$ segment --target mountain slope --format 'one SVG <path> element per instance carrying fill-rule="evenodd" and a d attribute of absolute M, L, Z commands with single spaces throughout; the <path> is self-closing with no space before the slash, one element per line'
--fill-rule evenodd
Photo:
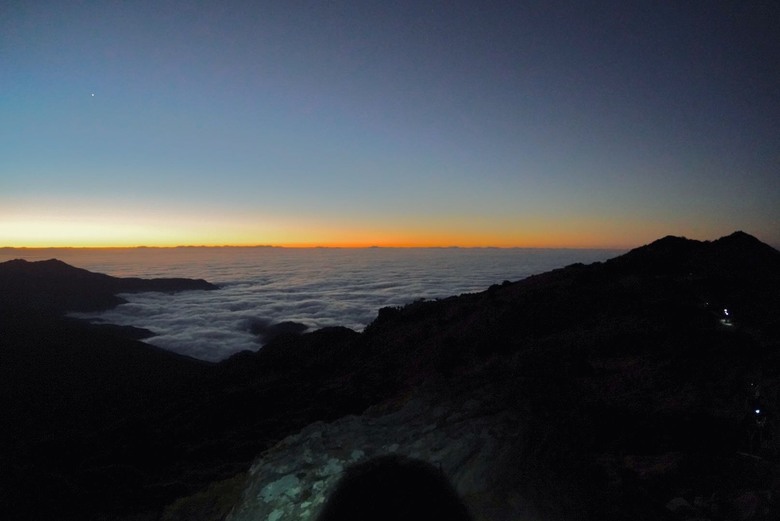
<path fill-rule="evenodd" d="M 349 465 L 351 450 L 380 455 L 408 435 L 402 426 L 366 440 L 365 430 L 392 421 L 417 396 L 433 410 L 446 410 L 455 396 L 477 408 L 469 413 L 482 423 L 498 410 L 520 420 L 519 442 L 500 423 L 494 424 L 468 460 L 451 459 L 440 452 L 447 442 L 455 447 L 470 436 L 445 420 L 428 421 L 455 430 L 450 440 L 397 446 L 402 454 L 423 458 L 444 468 L 478 519 L 677 519 L 666 504 L 690 506 L 691 516 L 772 520 L 780 511 L 776 502 L 777 448 L 766 436 L 773 428 L 780 378 L 780 336 L 776 325 L 780 310 L 780 262 L 778 252 L 747 235 L 738 233 L 711 243 L 668 237 L 604 263 L 571 266 L 512 283 L 493 286 L 485 292 L 381 310 L 376 320 L 349 347 L 338 343 L 319 346 L 319 360 L 328 360 L 332 368 L 324 375 L 311 374 L 313 388 L 351 387 L 360 396 L 388 397 L 364 422 L 340 420 L 330 425 L 306 428 L 309 437 L 326 439 L 333 448 L 318 463 L 304 464 L 294 456 L 311 444 L 293 435 L 255 462 L 253 477 L 231 520 L 253 519 L 275 509 L 301 515 L 293 504 L 261 501 L 256 491 L 285 476 L 280 468 L 297 468 L 301 490 L 325 490 L 328 465 Z M 305 336 L 273 342 L 255 355 L 258 366 L 271 357 L 286 357 L 301 364 L 314 355 Z M 756 389 L 760 389 L 764 409 L 771 411 L 769 423 L 760 428 L 751 414 Z M 468 475 L 496 484 L 489 490 L 475 489 Z M 756 501 L 757 514 L 743 511 L 744 494 Z M 412 421 L 425 425 L 424 413 L 415 413 Z M 723 310 L 727 305 L 732 311 L 727 322 Z M 693 508 L 696 496 L 706 498 Z M 509 452 L 489 449 L 497 444 Z"/>

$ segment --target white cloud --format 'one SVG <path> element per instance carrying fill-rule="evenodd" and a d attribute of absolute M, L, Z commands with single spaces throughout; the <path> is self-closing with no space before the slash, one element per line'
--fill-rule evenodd
<path fill-rule="evenodd" d="M 280 250 L 283 262 L 255 265 L 229 257 L 198 271 L 191 266 L 167 266 L 166 276 L 202 277 L 220 285 L 220 289 L 212 291 L 191 291 L 174 294 L 160 293 L 144 293 L 121 295 L 130 302 L 103 313 L 75 315 L 116 324 L 147 328 L 155 333 L 147 342 L 175 352 L 210 361 L 217 361 L 243 350 L 257 350 L 262 339 L 251 333 L 249 325 L 255 320 L 270 324 L 288 321 L 304 324 L 311 330 L 334 325 L 344 326 L 360 331 L 375 318 L 378 309 L 384 306 L 405 304 L 420 298 L 432 299 L 487 289 L 489 285 L 508 280 L 514 280 L 574 262 L 587 262 L 613 257 L 613 252 L 578 250 L 461 250 L 454 252 L 443 250 L 389 250 L 385 251 L 337 250 L 321 252 L 313 259 L 311 250 L 302 252 Z M 356 259 L 346 256 L 356 252 L 364 256 Z"/>

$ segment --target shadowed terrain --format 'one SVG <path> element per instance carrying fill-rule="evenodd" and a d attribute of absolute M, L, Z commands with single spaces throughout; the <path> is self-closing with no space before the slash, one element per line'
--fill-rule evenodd
<path fill-rule="evenodd" d="M 277 442 L 299 431 L 342 433 L 342 446 L 372 418 L 400 410 L 421 423 L 430 412 L 471 403 L 469 426 L 495 420 L 492 442 L 506 444 L 509 425 L 522 425 L 522 436 L 500 453 L 490 471 L 496 485 L 488 490 L 467 484 L 467 478 L 487 463 L 452 463 L 456 488 L 473 491 L 466 500 L 476 519 L 510 519 L 513 514 L 538 519 L 775 519 L 780 513 L 775 498 L 778 494 L 774 416 L 780 375 L 780 253 L 745 233 L 739 232 L 709 243 L 669 236 L 604 263 L 574 265 L 519 281 L 492 286 L 483 292 L 383 309 L 364 333 L 334 327 L 303 334 L 295 327 L 280 328 L 261 351 L 241 353 L 215 365 L 167 353 L 129 337 L 127 330 L 92 325 L 63 316 L 65 311 L 101 309 L 118 303 L 116 292 L 210 289 L 205 281 L 145 281 L 94 274 L 50 260 L 43 263 L 9 262 L 0 264 L 0 400 L 4 416 L 0 465 L 4 469 L 0 507 L 14 518 L 149 519 L 221 519 L 236 505 L 234 520 L 258 507 L 242 492 L 263 476 L 260 454 L 267 450 L 281 458 Z M 366 423 L 311 428 L 314 421 L 332 422 L 350 414 L 359 415 L 371 407 Z M 462 428 L 443 418 L 429 423 L 462 435 Z M 370 430 L 378 451 L 392 430 Z M 766 412 L 760 419 L 751 414 L 758 398 Z M 415 397 L 424 397 L 430 407 L 409 406 Z M 433 454 L 437 447 L 418 447 L 422 454 Z"/>

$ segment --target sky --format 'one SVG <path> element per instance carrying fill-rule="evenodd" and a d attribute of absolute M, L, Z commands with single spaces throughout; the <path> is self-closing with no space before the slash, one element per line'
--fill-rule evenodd
<path fill-rule="evenodd" d="M 638 246 L 669 234 L 712 240 L 739 229 L 780 247 L 780 3 L 765 1 L 422 1 L 51 1 L 7 1 L 0 3 L 0 246 L 273 245 L 304 246 L 499 246 L 624 248 Z"/>

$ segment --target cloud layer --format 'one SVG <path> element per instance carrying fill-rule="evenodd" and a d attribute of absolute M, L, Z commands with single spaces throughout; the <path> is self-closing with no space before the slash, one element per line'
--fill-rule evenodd
<path fill-rule="evenodd" d="M 129 273 L 128 259 L 100 259 L 103 271 L 142 276 L 183 276 L 204 278 L 221 286 L 217 291 L 192 291 L 175 294 L 147 293 L 123 295 L 129 302 L 104 313 L 78 316 L 115 324 L 147 328 L 155 333 L 147 342 L 178 353 L 209 361 L 217 361 L 243 350 L 257 350 L 277 329 L 294 328 L 312 330 L 327 326 L 344 326 L 360 331 L 375 318 L 379 308 L 390 305 L 402 305 L 420 298 L 431 299 L 484 290 L 490 285 L 505 280 L 518 280 L 533 274 L 576 262 L 590 262 L 615 256 L 615 251 L 594 250 L 454 249 L 280 250 L 242 249 L 230 255 L 225 251 L 209 256 L 199 249 L 180 252 L 174 261 L 153 258 L 163 252 L 149 251 L 146 258 L 136 258 L 135 272 Z M 278 326 L 285 321 L 300 324 Z"/>

